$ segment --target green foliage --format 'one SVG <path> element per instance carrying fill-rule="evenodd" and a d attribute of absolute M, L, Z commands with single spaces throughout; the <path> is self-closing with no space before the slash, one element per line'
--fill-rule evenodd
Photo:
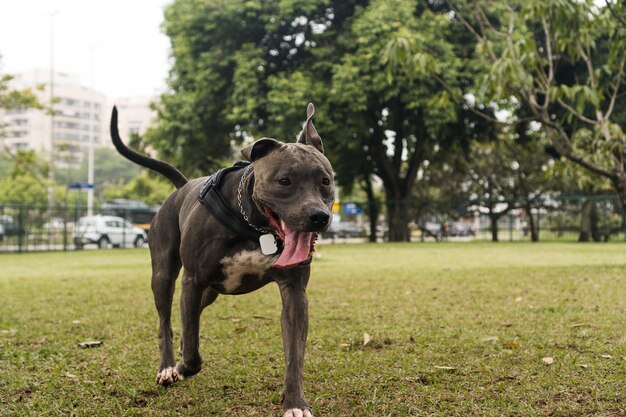
<path fill-rule="evenodd" d="M 11 159 L 9 154 L 5 152 L 0 152 L 0 178 L 7 176 L 11 168 L 12 163 L 12 159 Z"/>
<path fill-rule="evenodd" d="M 94 189 L 96 196 L 100 196 L 104 189 L 113 184 L 127 183 L 140 174 L 141 168 L 137 165 L 120 156 L 115 150 L 107 148 L 94 148 Z M 80 167 L 72 169 L 60 169 L 55 173 L 57 182 L 65 186 L 78 182 L 86 182 L 88 177 L 88 158 L 85 156 Z"/>
<path fill-rule="evenodd" d="M 38 158 L 34 151 L 20 151 L 12 157 L 12 163 L 8 175 L 0 178 L 0 203 L 7 204 L 46 205 L 48 193 L 47 170 L 47 164 Z M 56 186 L 54 191 L 57 201 L 62 201 L 64 194 L 64 188 Z"/>
<path fill-rule="evenodd" d="M 172 44 L 173 65 L 169 79 L 169 91 L 161 97 L 161 103 L 157 106 L 158 126 L 146 134 L 148 143 L 159 151 L 160 156 L 169 160 L 192 176 L 204 175 L 230 162 L 232 155 L 232 145 L 241 142 L 245 137 L 297 131 L 305 116 L 304 110 L 308 101 L 315 101 L 311 94 L 299 103 L 291 100 L 292 108 L 300 109 L 300 117 L 296 125 L 288 129 L 284 120 L 274 121 L 269 96 L 274 87 L 278 88 L 272 95 L 275 107 L 282 108 L 278 95 L 286 86 L 281 82 L 308 54 L 309 42 L 297 40 L 297 36 L 307 36 L 311 34 L 310 22 L 314 22 L 318 14 L 320 20 L 329 1 L 286 1 L 274 2 L 242 0 L 179 0 L 166 7 L 164 29 Z M 304 15 L 308 20 L 297 20 Z M 279 73 L 278 79 L 270 80 Z"/>
<path fill-rule="evenodd" d="M 393 211 L 400 208 L 400 202 L 406 199 L 420 183 L 416 183 L 418 172 L 425 169 L 424 161 L 449 160 L 451 150 L 467 149 L 468 142 L 493 136 L 486 124 L 473 118 L 457 99 L 474 76 L 470 67 L 461 61 L 462 50 L 457 45 L 459 28 L 454 27 L 447 15 L 447 10 L 428 7 L 417 1 L 370 1 L 368 6 L 357 11 L 350 27 L 340 38 L 347 50 L 333 70 L 333 81 L 330 100 L 340 109 L 337 131 L 348 137 L 355 138 L 351 144 L 330 145 L 340 172 L 360 169 L 359 176 L 376 174 L 382 181 L 387 201 L 393 202 L 387 208 L 391 240 L 406 239 L 406 223 Z M 351 125 L 341 126 L 342 120 L 350 120 Z M 368 162 L 355 163 L 354 159 Z"/>
<path fill-rule="evenodd" d="M 609 178 L 626 208 L 626 137 L 619 122 L 624 104 L 623 100 L 624 66 L 626 62 L 626 32 L 621 18 L 607 7 L 591 0 L 572 1 L 564 0 L 531 0 L 514 2 L 505 8 L 501 2 L 490 1 L 471 6 L 462 2 L 455 15 L 478 40 L 476 52 L 486 63 L 488 70 L 477 80 L 476 97 L 486 105 L 505 105 L 514 112 L 522 107 L 533 120 L 537 120 L 558 153 L 591 173 Z"/>
<path fill-rule="evenodd" d="M 31 89 L 17 90 L 10 89 L 8 84 L 14 78 L 10 75 L 0 74 L 0 109 L 29 108 L 42 108 L 41 104 L 38 101 L 35 94 Z"/>
<path fill-rule="evenodd" d="M 8 74 L 4 74 L 0 73 L 0 109 L 5 110 L 19 108 L 44 108 L 39 102 L 34 92 L 30 89 L 17 90 L 9 88 L 9 83 L 14 77 Z M 0 138 L 2 138 L 4 126 L 0 123 Z M 1 60 L 2 56 L 0 54 L 0 70 L 1 68 Z"/>
<path fill-rule="evenodd" d="M 118 183 L 108 185 L 102 192 L 102 201 L 109 201 L 113 199 L 122 198 L 143 201 L 151 205 L 162 203 L 174 190 L 174 187 L 166 180 L 159 176 L 144 170 L 137 176 L 127 183 L 120 179 Z"/>

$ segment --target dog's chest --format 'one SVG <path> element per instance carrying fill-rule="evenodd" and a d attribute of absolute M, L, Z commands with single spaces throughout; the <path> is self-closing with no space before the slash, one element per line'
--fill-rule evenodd
<path fill-rule="evenodd" d="M 226 293 L 233 293 L 240 292 L 241 289 L 245 288 L 251 291 L 268 283 L 263 280 L 263 276 L 267 270 L 273 266 L 279 256 L 278 254 L 271 256 L 263 255 L 260 250 L 243 250 L 233 255 L 225 257 L 221 259 L 222 272 L 225 277 L 222 285 Z"/>

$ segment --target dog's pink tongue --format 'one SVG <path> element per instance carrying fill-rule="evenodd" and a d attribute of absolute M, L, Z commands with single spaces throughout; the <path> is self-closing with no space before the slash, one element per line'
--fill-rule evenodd
<path fill-rule="evenodd" d="M 280 256 L 274 266 L 281 268 L 287 268 L 302 263 L 308 259 L 311 251 L 311 245 L 313 232 L 300 232 L 292 230 L 290 228 L 283 224 L 284 238 L 284 247 Z"/>

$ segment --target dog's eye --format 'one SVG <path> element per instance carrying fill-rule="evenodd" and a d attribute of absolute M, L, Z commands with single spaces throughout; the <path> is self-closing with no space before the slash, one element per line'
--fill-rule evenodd
<path fill-rule="evenodd" d="M 324 178 L 322 181 L 322 184 L 325 186 L 329 186 L 330 184 L 330 180 L 328 178 Z"/>
<path fill-rule="evenodd" d="M 291 185 L 291 182 L 289 178 L 282 178 L 278 180 L 278 181 L 280 185 L 287 186 Z"/>

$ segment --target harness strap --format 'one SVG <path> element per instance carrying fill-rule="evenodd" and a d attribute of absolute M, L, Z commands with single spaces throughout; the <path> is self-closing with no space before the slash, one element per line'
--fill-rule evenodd
<path fill-rule="evenodd" d="M 237 212 L 232 209 L 227 203 L 219 191 L 223 177 L 229 172 L 239 170 L 248 166 L 250 162 L 241 161 L 230 167 L 224 168 L 209 177 L 201 189 L 198 198 L 201 204 L 205 206 L 212 215 L 226 227 L 233 232 L 246 237 L 257 242 L 261 234 L 246 223 Z"/>

